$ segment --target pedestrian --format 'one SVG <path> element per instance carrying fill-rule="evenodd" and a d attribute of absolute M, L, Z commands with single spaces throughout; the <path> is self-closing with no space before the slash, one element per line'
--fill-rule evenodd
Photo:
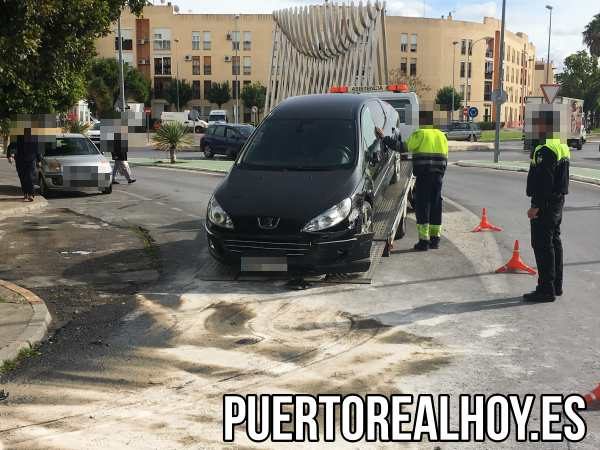
<path fill-rule="evenodd" d="M 568 193 L 569 181 L 570 152 L 569 147 L 558 139 L 551 138 L 555 120 L 554 111 L 542 111 L 539 117 L 532 121 L 535 132 L 543 137 L 549 136 L 542 145 L 538 145 L 533 152 L 527 179 L 526 193 L 531 199 L 531 206 L 527 212 L 531 227 L 531 242 L 537 264 L 538 274 L 538 280 L 536 290 L 523 296 L 526 301 L 541 302 L 551 302 L 563 294 L 563 250 L 560 230 L 565 197 Z"/>
<path fill-rule="evenodd" d="M 127 140 L 121 139 L 121 134 L 115 133 L 111 152 L 112 158 L 114 162 L 112 178 L 112 184 L 120 184 L 116 180 L 116 176 L 118 172 L 125 176 L 129 184 L 133 183 L 137 180 L 132 177 L 132 173 L 127 160 L 127 155 L 128 151 Z"/>
<path fill-rule="evenodd" d="M 23 201 L 28 202 L 34 201 L 35 193 L 35 187 L 34 183 L 37 178 L 37 170 L 41 162 L 41 154 L 38 141 L 31 133 L 31 128 L 24 128 L 24 134 L 16 137 L 16 142 L 11 143 L 7 149 L 7 159 L 10 164 L 15 161 L 16 168 L 23 193 Z"/>
<path fill-rule="evenodd" d="M 413 132 L 407 142 L 407 149 L 412 155 L 413 173 L 416 178 L 414 195 L 418 237 L 418 241 L 413 248 L 418 251 L 426 251 L 430 249 L 438 249 L 440 244 L 442 221 L 442 191 L 443 179 L 447 165 L 448 143 L 445 135 L 439 130 L 433 128 L 433 111 L 421 111 L 420 116 L 420 128 Z"/>

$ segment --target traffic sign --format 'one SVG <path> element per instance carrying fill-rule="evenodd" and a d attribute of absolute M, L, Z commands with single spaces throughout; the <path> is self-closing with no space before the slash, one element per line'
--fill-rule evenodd
<path fill-rule="evenodd" d="M 508 100 L 508 96 L 505 90 L 501 91 L 496 90 L 494 91 L 493 91 L 491 96 L 491 100 L 496 103 L 504 103 Z"/>
<path fill-rule="evenodd" d="M 470 118 L 476 118 L 478 115 L 478 108 L 474 107 L 470 107 L 468 110 L 468 114 Z"/>
<path fill-rule="evenodd" d="M 541 84 L 540 86 L 544 96 L 546 100 L 549 104 L 553 103 L 560 89 L 560 85 L 558 84 Z"/>
<path fill-rule="evenodd" d="M 251 110 L 252 110 L 253 113 L 257 113 L 258 111 L 258 110 L 257 106 L 252 106 Z"/>

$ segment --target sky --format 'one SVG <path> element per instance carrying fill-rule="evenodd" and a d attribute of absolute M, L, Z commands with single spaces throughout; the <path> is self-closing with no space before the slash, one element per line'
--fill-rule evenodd
<path fill-rule="evenodd" d="M 584 48 L 581 34 L 585 26 L 595 14 L 600 13 L 600 0 L 506 0 L 506 13 L 507 29 L 514 32 L 522 31 L 527 34 L 536 47 L 537 57 L 546 59 L 548 34 L 549 14 L 545 7 L 548 3 L 554 7 L 552 21 L 552 37 L 550 57 L 560 72 L 564 58 L 568 55 Z M 397 15 L 421 17 L 434 17 L 438 18 L 451 12 L 456 20 L 482 21 L 483 16 L 501 17 L 502 0 L 494 1 L 488 0 L 386 0 L 388 15 Z M 169 0 L 174 4 L 179 6 L 182 13 L 190 11 L 197 13 L 270 13 L 274 10 L 294 6 L 320 3 L 324 0 L 221 0 L 217 1 L 195 0 Z M 159 4 L 159 0 L 154 1 Z"/>

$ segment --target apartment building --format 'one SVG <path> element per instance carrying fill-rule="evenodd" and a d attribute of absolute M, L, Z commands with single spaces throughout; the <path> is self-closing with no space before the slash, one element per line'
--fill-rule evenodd
<path fill-rule="evenodd" d="M 140 18 L 124 12 L 122 19 L 122 29 L 124 56 L 125 61 L 137 67 L 152 81 L 153 92 L 152 111 L 155 118 L 168 106 L 162 97 L 166 84 L 175 78 L 184 79 L 192 83 L 195 98 L 185 107 L 197 109 L 204 117 L 214 106 L 206 99 L 205 92 L 212 82 L 229 81 L 234 99 L 246 83 L 258 82 L 267 85 L 272 43 L 273 20 L 271 14 L 197 14 L 177 13 L 172 5 L 147 6 Z M 388 59 L 388 69 L 419 80 L 427 89 L 420 92 L 422 103 L 432 105 L 440 87 L 452 86 L 454 70 L 454 87 L 465 96 L 465 106 L 476 106 L 479 110 L 478 120 L 496 120 L 491 96 L 498 83 L 500 21 L 486 16 L 481 23 L 454 20 L 451 16 L 437 19 L 388 16 L 386 20 Z M 505 71 L 504 84 L 509 99 L 501 108 L 501 121 L 510 126 L 518 126 L 522 120 L 524 97 L 534 92 L 535 47 L 525 34 L 506 31 Z M 99 40 L 97 44 L 97 55 L 104 57 L 117 57 L 117 41 L 114 33 Z M 249 120 L 249 112 L 242 107 L 240 118 Z M 223 107 L 232 111 L 235 99 Z"/>
<path fill-rule="evenodd" d="M 552 63 L 548 64 L 543 60 L 535 62 L 534 85 L 533 96 L 543 96 L 543 93 L 541 89 L 541 84 L 553 84 L 556 82 L 554 68 Z"/>

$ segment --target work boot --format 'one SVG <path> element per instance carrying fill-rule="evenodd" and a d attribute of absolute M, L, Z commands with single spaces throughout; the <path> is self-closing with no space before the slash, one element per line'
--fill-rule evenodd
<path fill-rule="evenodd" d="M 523 295 L 524 301 L 531 302 L 554 302 L 556 298 L 554 293 L 550 292 L 547 292 L 537 289 L 532 292 Z"/>
<path fill-rule="evenodd" d="M 429 249 L 430 245 L 430 241 L 428 240 L 426 240 L 420 239 L 417 244 L 414 245 L 414 250 L 419 251 L 426 251 Z"/>
<path fill-rule="evenodd" d="M 440 237 L 431 237 L 429 243 L 429 248 L 432 249 L 439 249 Z"/>

